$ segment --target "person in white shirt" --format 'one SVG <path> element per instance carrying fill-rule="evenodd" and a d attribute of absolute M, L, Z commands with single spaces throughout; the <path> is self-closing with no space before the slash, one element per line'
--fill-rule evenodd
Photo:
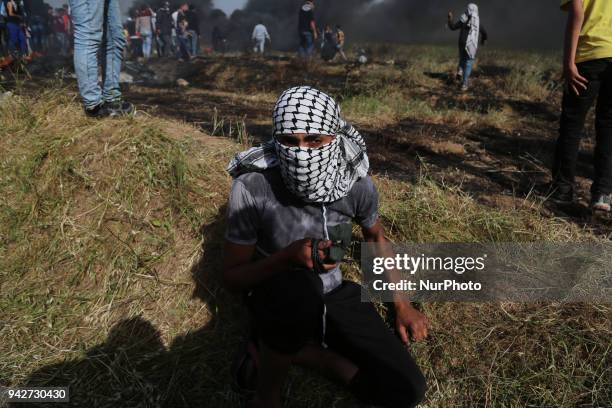
<path fill-rule="evenodd" d="M 271 41 L 271 38 L 266 28 L 261 21 L 260 23 L 255 26 L 252 35 L 252 39 L 255 44 L 254 48 L 254 52 L 262 54 L 264 53 L 266 40 Z"/>

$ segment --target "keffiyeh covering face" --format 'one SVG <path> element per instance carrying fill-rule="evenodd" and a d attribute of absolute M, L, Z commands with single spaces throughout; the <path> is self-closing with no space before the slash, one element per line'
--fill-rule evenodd
<path fill-rule="evenodd" d="M 468 25 L 469 29 L 468 37 L 466 43 L 466 51 L 470 59 L 475 59 L 479 43 L 480 25 L 478 6 L 474 3 L 470 3 L 467 7 L 467 9 L 465 13 L 460 16 L 460 21 Z"/>
<path fill-rule="evenodd" d="M 314 203 L 330 203 L 346 196 L 356 181 L 367 175 L 369 167 L 365 144 L 361 136 L 352 126 L 347 124 L 341 119 L 339 106 L 330 96 L 312 87 L 295 87 L 284 92 L 276 104 L 273 117 L 274 123 L 273 139 L 263 145 L 238 154 L 229 165 L 228 171 L 234 178 L 246 172 L 259 171 L 278 166 L 284 183 L 288 190 L 305 202 Z M 292 134 L 330 135 L 335 136 L 332 142 L 317 149 L 285 146 L 277 140 L 278 136 Z"/>

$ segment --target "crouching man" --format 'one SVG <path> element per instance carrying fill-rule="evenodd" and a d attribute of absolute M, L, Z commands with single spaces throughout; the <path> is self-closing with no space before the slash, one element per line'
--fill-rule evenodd
<path fill-rule="evenodd" d="M 243 293 L 253 322 L 252 340 L 234 366 L 235 379 L 241 387 L 256 389 L 251 407 L 280 407 L 283 382 L 292 363 L 313 368 L 346 386 L 360 401 L 386 407 L 412 407 L 424 398 L 426 386 L 424 377 L 405 346 L 409 339 L 420 340 L 427 336 L 427 319 L 407 301 L 398 298 L 395 304 L 397 337 L 387 327 L 371 303 L 361 302 L 361 286 L 342 279 L 339 262 L 350 240 L 353 220 L 360 225 L 366 242 L 385 242 L 384 230 L 378 219 L 378 194 L 368 172 L 369 165 L 365 145 L 359 133 L 341 119 L 339 106 L 329 95 L 310 87 L 295 87 L 284 92 L 276 104 L 273 116 L 273 138 L 270 142 L 237 155 L 228 168 L 234 180 L 229 201 L 224 264 L 224 281 L 229 288 Z"/>

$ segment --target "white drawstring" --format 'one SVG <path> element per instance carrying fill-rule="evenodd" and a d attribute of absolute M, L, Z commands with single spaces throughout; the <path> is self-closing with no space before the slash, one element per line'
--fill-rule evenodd
<path fill-rule="evenodd" d="M 327 211 L 324 203 L 322 206 L 323 222 L 325 238 L 327 240 L 329 240 L 329 236 L 327 224 L 327 219 L 326 215 Z"/>
<path fill-rule="evenodd" d="M 326 324 L 326 306 L 324 303 L 324 308 L 322 318 L 322 340 L 321 344 L 324 348 L 328 347 L 326 343 L 325 344 Z M 324 203 L 322 205 L 323 224 L 325 239 L 329 241 L 329 236 L 327 224 L 327 215 L 326 217 L 327 211 Z"/>

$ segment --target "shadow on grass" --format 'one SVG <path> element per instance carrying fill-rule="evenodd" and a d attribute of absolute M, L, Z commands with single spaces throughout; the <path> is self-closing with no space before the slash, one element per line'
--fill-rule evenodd
<path fill-rule="evenodd" d="M 196 407 L 231 407 L 240 406 L 240 396 L 232 391 L 230 369 L 235 350 L 246 334 L 242 327 L 247 327 L 240 301 L 222 289 L 219 280 L 220 262 L 226 209 L 222 207 L 213 223 L 201 227 L 204 237 L 203 256 L 192 268 L 191 272 L 195 285 L 193 296 L 203 300 L 212 316 L 205 326 L 177 337 L 166 347 L 162 340 L 160 330 L 140 315 L 120 321 L 113 326 L 104 342 L 85 351 L 82 357 L 47 366 L 33 372 L 22 386 L 70 386 L 70 406 L 87 407 Z M 49 403 L 53 408 L 62 404 Z M 45 404 L 35 404 L 39 407 Z"/>

